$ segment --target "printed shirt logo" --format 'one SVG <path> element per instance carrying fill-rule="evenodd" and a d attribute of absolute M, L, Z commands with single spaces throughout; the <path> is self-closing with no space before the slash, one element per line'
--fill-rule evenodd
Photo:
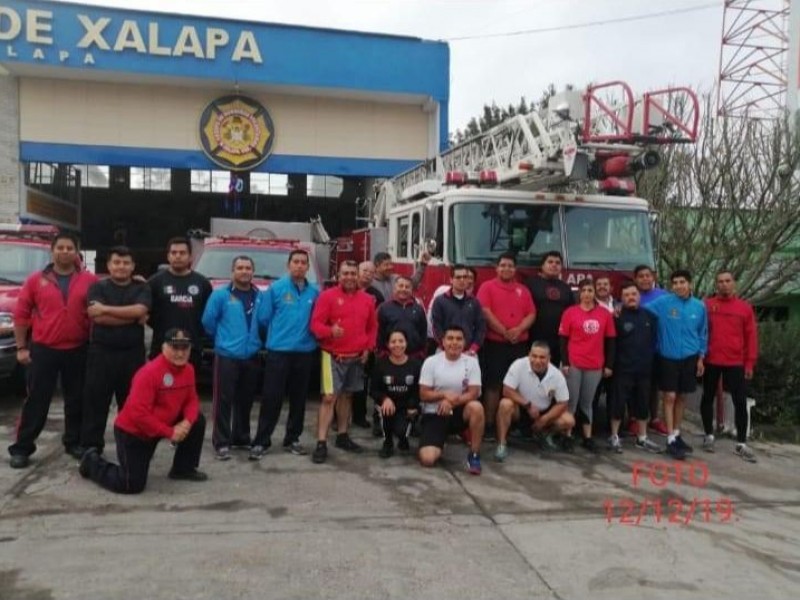
<path fill-rule="evenodd" d="M 165 373 L 162 379 L 162 382 L 165 387 L 171 387 L 174 383 L 174 378 L 172 374 L 168 373 Z"/>
<path fill-rule="evenodd" d="M 344 304 L 344 300 L 343 298 L 339 298 L 337 299 L 337 303 L 339 306 L 343 306 Z"/>
<path fill-rule="evenodd" d="M 206 155 L 217 164 L 227 169 L 242 171 L 251 169 L 262 163 L 269 156 L 274 139 L 274 125 L 268 112 L 257 100 L 244 96 L 232 95 L 216 99 L 207 106 L 201 117 L 199 126 L 202 148 Z"/>
<path fill-rule="evenodd" d="M 554 301 L 559 301 L 561 298 L 561 294 L 560 290 L 556 287 L 548 287 L 546 290 L 546 295 L 549 300 Z"/>
<path fill-rule="evenodd" d="M 635 326 L 634 327 L 634 323 L 630 322 L 625 322 L 623 325 L 623 330 L 627 333 L 629 333 L 633 331 Z"/>
<path fill-rule="evenodd" d="M 196 285 L 189 285 L 188 290 L 189 294 L 194 295 L 198 295 L 200 290 L 198 286 Z"/>
<path fill-rule="evenodd" d="M 175 293 L 175 289 L 172 285 L 168 285 L 163 287 L 163 293 L 166 295 L 171 295 Z"/>
<path fill-rule="evenodd" d="M 678 318 L 679 316 L 679 312 L 677 308 L 671 308 L 669 312 L 670 317 L 674 318 Z"/>
<path fill-rule="evenodd" d="M 520 297 L 522 296 L 522 290 L 520 288 L 516 288 L 515 291 L 517 296 Z"/>
<path fill-rule="evenodd" d="M 588 319 L 583 322 L 582 327 L 584 333 L 592 335 L 599 333 L 600 329 L 600 323 L 595 319 Z"/>
<path fill-rule="evenodd" d="M 290 291 L 289 293 L 288 291 L 283 295 L 283 299 L 285 303 L 289 304 L 294 303 L 294 298 Z"/>
<path fill-rule="evenodd" d="M 405 377 L 405 381 L 406 385 L 412 385 L 415 383 L 415 379 L 414 375 L 406 375 Z"/>

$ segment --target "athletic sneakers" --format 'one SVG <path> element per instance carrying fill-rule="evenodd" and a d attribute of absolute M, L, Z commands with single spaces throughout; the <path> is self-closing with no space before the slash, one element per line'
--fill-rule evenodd
<path fill-rule="evenodd" d="M 100 460 L 100 456 L 96 447 L 88 447 L 84 453 L 80 461 L 79 470 L 80 475 L 84 478 L 89 478 L 94 464 Z"/>
<path fill-rule="evenodd" d="M 294 441 L 283 445 L 284 451 L 293 455 L 298 456 L 304 456 L 308 454 L 308 452 L 302 444 L 298 441 Z"/>
<path fill-rule="evenodd" d="M 568 436 L 564 435 L 561 439 L 561 449 L 566 453 L 570 453 L 570 454 L 574 453 L 574 439 L 572 436 Z"/>
<path fill-rule="evenodd" d="M 745 444 L 737 444 L 734 449 L 734 453 L 741 458 L 747 462 L 753 463 L 757 462 L 754 452 Z"/>
<path fill-rule="evenodd" d="M 681 446 L 678 445 L 677 440 L 667 444 L 666 453 L 673 458 L 677 460 L 685 460 L 686 456 L 686 453 Z"/>
<path fill-rule="evenodd" d="M 637 439 L 634 444 L 635 448 L 644 451 L 652 453 L 659 454 L 663 452 L 662 447 L 647 438 L 641 440 Z"/>
<path fill-rule="evenodd" d="M 468 472 L 473 475 L 481 475 L 481 466 L 480 457 L 478 453 L 473 452 L 469 452 L 467 456 L 467 462 L 466 467 Z"/>
<path fill-rule="evenodd" d="M 168 474 L 169 479 L 193 482 L 203 482 L 208 480 L 207 474 L 196 469 L 192 469 L 185 472 L 178 472 L 170 471 Z"/>
<path fill-rule="evenodd" d="M 384 440 L 383 444 L 379 452 L 379 457 L 384 459 L 389 458 L 394 455 L 394 445 L 392 440 Z"/>
<path fill-rule="evenodd" d="M 319 440 L 315 449 L 312 454 L 312 462 L 319 464 L 325 463 L 327 459 L 328 455 L 328 451 L 327 444 Z"/>
<path fill-rule="evenodd" d="M 398 450 L 405 453 L 410 451 L 410 446 L 409 441 L 407 437 L 402 437 L 398 439 L 398 444 L 397 446 Z"/>
<path fill-rule="evenodd" d="M 618 436 L 613 435 L 609 437 L 607 444 L 608 450 L 612 451 L 619 454 L 623 453 L 623 448 L 620 440 Z"/>
<path fill-rule="evenodd" d="M 654 432 L 664 436 L 668 436 L 669 432 L 666 426 L 662 420 L 658 419 L 653 419 L 649 422 L 648 427 L 649 429 Z"/>
<path fill-rule="evenodd" d="M 215 449 L 215 458 L 220 461 L 226 461 L 230 460 L 231 456 L 230 449 L 228 446 L 223 446 Z"/>
<path fill-rule="evenodd" d="M 676 438 L 676 442 L 680 448 L 685 452 L 683 453 L 689 454 L 693 453 L 693 447 L 688 444 L 683 440 L 682 436 L 678 435 Z"/>
<path fill-rule="evenodd" d="M 596 444 L 593 439 L 594 438 L 588 437 L 584 437 L 581 442 L 581 446 L 586 450 L 591 453 L 597 453 L 598 449 Z"/>
<path fill-rule="evenodd" d="M 363 447 L 354 442 L 347 433 L 338 434 L 335 442 L 335 446 L 340 449 L 350 452 L 357 453 L 363 453 Z"/>
<path fill-rule="evenodd" d="M 702 448 L 705 452 L 714 453 L 715 449 L 714 445 L 715 443 L 715 439 L 713 435 L 705 435 L 703 441 Z"/>
<path fill-rule="evenodd" d="M 508 454 L 508 449 L 506 444 L 498 444 L 495 452 L 494 457 L 497 462 L 503 462 L 507 458 Z"/>
<path fill-rule="evenodd" d="M 248 460 L 253 461 L 259 461 L 263 457 L 267 450 L 264 446 L 256 445 L 251 448 L 249 453 Z"/>

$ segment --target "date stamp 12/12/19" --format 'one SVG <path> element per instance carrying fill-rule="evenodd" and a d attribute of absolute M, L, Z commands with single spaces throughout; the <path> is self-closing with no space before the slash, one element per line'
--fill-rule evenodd
<path fill-rule="evenodd" d="M 630 498 L 606 499 L 603 503 L 604 516 L 608 524 L 616 523 L 621 525 L 636 526 L 646 523 L 677 525 L 687 526 L 694 522 L 709 523 L 731 523 L 737 521 L 734 501 L 726 497 L 711 498 L 707 496 L 700 497 L 690 494 L 691 498 L 686 499 L 679 497 L 666 498 L 660 497 L 648 497 L 638 500 Z M 668 486 L 686 486 L 697 489 L 707 487 L 710 477 L 708 466 L 702 462 L 689 462 L 685 463 L 673 462 L 635 462 L 632 466 L 632 488 L 637 489 L 644 487 L 663 493 Z"/>

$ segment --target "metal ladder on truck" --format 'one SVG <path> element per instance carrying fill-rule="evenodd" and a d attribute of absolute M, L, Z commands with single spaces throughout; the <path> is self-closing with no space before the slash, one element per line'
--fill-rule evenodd
<path fill-rule="evenodd" d="M 696 141 L 699 119 L 698 97 L 689 88 L 677 87 L 648 92 L 635 100 L 630 87 L 621 80 L 588 86 L 585 90 L 567 90 L 551 97 L 546 108 L 524 115 L 517 115 L 492 128 L 461 143 L 380 184 L 370 217 L 374 227 L 383 225 L 392 207 L 463 185 L 476 185 L 536 191 L 574 181 L 597 179 L 600 192 L 628 196 L 633 193 L 633 182 L 625 178 L 640 170 L 656 166 L 659 162 L 658 145 L 692 142 Z"/>

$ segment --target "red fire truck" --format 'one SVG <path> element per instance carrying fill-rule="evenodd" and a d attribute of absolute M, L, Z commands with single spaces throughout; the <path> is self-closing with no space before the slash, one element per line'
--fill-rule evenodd
<path fill-rule="evenodd" d="M 699 107 L 696 95 L 688 88 L 672 88 L 650 92 L 637 100 L 624 82 L 613 82 L 555 94 L 541 112 L 516 116 L 383 183 L 370 206 L 370 227 L 337 240 L 335 264 L 347 259 L 367 260 L 383 249 L 395 257 L 396 271 L 410 275 L 414 261 L 424 249 L 434 256 L 418 290 L 425 304 L 439 285 L 449 282 L 449 265 L 460 263 L 476 267 L 479 283 L 494 276 L 494 261 L 503 252 L 516 253 L 520 279 L 535 273 L 544 253 L 557 249 L 564 257 L 564 280 L 576 286 L 583 278 L 609 274 L 613 284 L 630 275 L 637 264 L 655 265 L 654 216 L 645 200 L 635 197 L 634 174 L 660 164 L 660 145 L 695 142 L 698 133 Z"/>

